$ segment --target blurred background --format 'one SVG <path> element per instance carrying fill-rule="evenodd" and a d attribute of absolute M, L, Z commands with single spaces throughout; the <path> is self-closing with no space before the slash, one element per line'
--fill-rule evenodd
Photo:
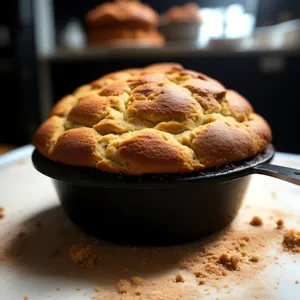
<path fill-rule="evenodd" d="M 180 63 L 188 68 L 202 72 L 221 81 L 226 87 L 235 89 L 250 100 L 257 112 L 263 115 L 270 122 L 274 135 L 274 143 L 278 151 L 300 153 L 299 131 L 300 127 L 300 1 L 290 0 L 200 0 L 191 2 L 180 0 L 144 0 L 142 4 L 135 1 L 116 1 L 108 5 L 99 0 L 72 1 L 54 0 L 11 0 L 1 2 L 0 19 L 0 71 L 1 81 L 0 154 L 12 148 L 29 143 L 34 132 L 42 120 L 46 118 L 51 107 L 63 96 L 71 92 L 78 86 L 93 80 L 106 73 L 124 68 L 143 66 L 155 62 L 172 61 Z"/>

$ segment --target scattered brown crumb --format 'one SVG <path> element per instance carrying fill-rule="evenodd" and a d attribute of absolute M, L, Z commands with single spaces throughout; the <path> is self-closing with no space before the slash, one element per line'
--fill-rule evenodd
<path fill-rule="evenodd" d="M 4 211 L 4 207 L 0 207 L 0 219 L 3 219 L 5 216 Z"/>
<path fill-rule="evenodd" d="M 249 245 L 248 244 L 246 241 L 241 241 L 240 244 L 241 247 L 245 247 Z"/>
<path fill-rule="evenodd" d="M 261 226 L 263 225 L 263 221 L 260 217 L 256 216 L 253 216 L 252 220 L 250 221 L 250 225 L 255 226 Z"/>
<path fill-rule="evenodd" d="M 279 219 L 278 221 L 277 219 L 276 226 L 277 224 L 277 229 L 282 229 L 284 226 L 284 220 L 283 219 Z"/>
<path fill-rule="evenodd" d="M 211 263 L 207 263 L 205 266 L 205 270 L 208 272 L 206 273 L 213 274 L 221 276 L 226 276 L 227 274 L 227 272 L 223 269 L 219 267 L 215 264 Z"/>
<path fill-rule="evenodd" d="M 28 296 L 24 296 L 24 300 L 29 300 Z"/>
<path fill-rule="evenodd" d="M 76 291 L 80 291 L 80 288 L 76 288 Z"/>
<path fill-rule="evenodd" d="M 96 288 L 95 286 L 94 291 L 98 293 L 100 292 L 100 289 L 97 287 Z"/>
<path fill-rule="evenodd" d="M 255 262 L 256 263 L 260 261 L 260 257 L 256 255 L 254 255 L 250 257 L 249 260 L 251 262 Z"/>
<path fill-rule="evenodd" d="M 299 284 L 299 281 L 297 280 L 294 282 L 297 284 Z"/>
<path fill-rule="evenodd" d="M 222 252 L 224 253 L 221 253 L 217 261 L 217 263 L 218 263 L 224 266 L 226 269 L 231 270 L 239 270 L 240 268 L 239 264 L 240 260 L 240 258 L 236 255 L 232 255 Z"/>
<path fill-rule="evenodd" d="M 136 286 L 140 286 L 143 285 L 143 281 L 142 278 L 135 276 L 134 275 L 131 279 L 131 283 L 132 285 L 138 287 Z"/>
<path fill-rule="evenodd" d="M 69 251 L 72 260 L 78 264 L 82 267 L 87 267 L 85 266 L 93 267 L 97 265 L 100 259 L 96 254 L 92 251 L 90 246 L 84 243 L 80 243 L 82 244 L 77 244 L 72 246 Z"/>
<path fill-rule="evenodd" d="M 275 260 L 279 260 L 279 257 L 277 256 L 274 257 Z"/>
<path fill-rule="evenodd" d="M 143 293 L 142 292 L 139 288 L 137 291 L 136 289 L 135 295 L 139 296 Z"/>
<path fill-rule="evenodd" d="M 123 274 L 123 279 L 119 281 L 113 290 L 95 290 L 94 300 L 102 300 L 165 299 L 197 299 L 200 294 L 204 295 L 210 292 L 210 288 L 224 289 L 225 293 L 230 293 L 233 285 L 238 285 L 252 279 L 256 274 L 264 269 L 274 257 L 266 255 L 266 252 L 273 243 L 282 237 L 282 232 L 277 230 L 270 230 L 269 226 L 262 227 L 258 231 L 253 227 L 245 226 L 244 220 L 249 221 L 254 214 L 240 220 L 243 225 L 242 230 L 225 230 L 219 234 L 208 238 L 202 242 L 195 243 L 191 246 L 176 247 L 164 252 L 159 248 L 145 248 L 115 247 L 116 255 L 110 255 L 111 246 L 105 244 L 95 245 L 93 240 L 87 238 L 81 242 L 84 249 L 78 249 L 74 251 L 76 256 L 74 260 L 80 264 L 90 255 L 89 251 L 98 255 L 106 266 L 106 260 L 110 260 L 112 264 L 110 268 L 115 273 L 117 263 L 114 263 L 115 257 L 125 262 L 119 270 L 119 274 Z M 167 266 L 174 266 L 177 270 L 171 276 L 169 273 L 156 275 L 156 271 L 160 268 L 163 259 Z M 155 273 L 155 279 L 150 276 L 142 277 L 143 281 L 138 277 L 130 277 L 143 274 L 143 269 L 149 268 Z M 187 274 L 194 275 L 194 282 L 197 286 L 186 284 L 189 278 Z M 127 262 L 128 258 L 133 261 L 130 268 Z M 279 218 L 274 217 L 273 225 Z"/>
<path fill-rule="evenodd" d="M 117 290 L 119 294 L 124 294 L 130 291 L 131 286 L 130 282 L 124 279 L 122 279 L 118 282 L 117 286 Z"/>
<path fill-rule="evenodd" d="M 206 276 L 207 275 L 203 272 L 197 271 L 198 272 L 194 272 L 194 275 L 199 278 L 200 277 L 201 278 L 205 278 Z"/>
<path fill-rule="evenodd" d="M 300 253 L 300 231 L 297 231 L 293 229 L 288 231 L 287 230 L 284 236 L 283 243 L 284 248 L 288 251 L 290 251 L 296 253 Z"/>
<path fill-rule="evenodd" d="M 183 275 L 181 274 L 177 274 L 175 280 L 176 282 L 180 282 L 181 283 L 185 282 L 185 279 Z"/>

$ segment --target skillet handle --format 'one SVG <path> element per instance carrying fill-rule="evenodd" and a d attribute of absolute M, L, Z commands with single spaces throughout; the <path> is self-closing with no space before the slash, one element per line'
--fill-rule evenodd
<path fill-rule="evenodd" d="M 300 170 L 290 168 L 271 164 L 267 163 L 259 165 L 253 168 L 253 173 L 256 174 L 261 174 L 273 177 L 292 183 L 300 186 Z"/>

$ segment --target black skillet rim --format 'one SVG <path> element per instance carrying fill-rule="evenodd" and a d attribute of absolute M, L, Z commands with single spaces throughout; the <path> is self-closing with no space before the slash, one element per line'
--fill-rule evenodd
<path fill-rule="evenodd" d="M 32 155 L 33 166 L 40 172 L 45 175 L 59 181 L 77 186 L 93 187 L 103 189 L 133 189 L 137 190 L 144 189 L 166 189 L 173 188 L 179 184 L 190 184 L 201 181 L 211 180 L 215 180 L 220 183 L 222 182 L 236 179 L 240 177 L 249 175 L 253 173 L 253 168 L 264 163 L 271 161 L 275 153 L 274 147 L 270 144 L 264 153 L 260 153 L 253 158 L 240 162 L 234 164 L 230 164 L 219 168 L 210 169 L 200 172 L 173 174 L 147 174 L 139 176 L 126 175 L 103 172 L 95 168 L 80 167 L 72 166 L 54 162 L 42 155 L 35 149 Z"/>

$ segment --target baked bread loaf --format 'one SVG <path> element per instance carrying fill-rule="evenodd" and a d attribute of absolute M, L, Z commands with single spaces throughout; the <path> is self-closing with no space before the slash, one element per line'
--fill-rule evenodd
<path fill-rule="evenodd" d="M 52 110 L 49 118 L 40 127 L 34 136 L 33 143 L 41 154 L 54 161 L 77 166 L 94 167 L 106 172 L 130 174 L 193 172 L 248 159 L 265 150 L 272 138 L 270 127 L 262 117 L 254 113 L 253 108 L 246 99 L 235 91 L 228 90 L 219 82 L 201 73 L 184 69 L 181 65 L 173 63 L 164 63 L 151 65 L 140 69 L 129 69 L 109 74 L 79 88 L 59 101 Z"/>
<path fill-rule="evenodd" d="M 159 19 L 158 14 L 149 6 L 138 1 L 122 1 L 118 1 L 105 3 L 98 6 L 89 12 L 87 16 L 88 34 L 88 38 L 89 44 L 94 45 L 100 44 L 104 45 L 111 44 L 144 44 L 152 46 L 160 46 L 164 44 L 164 38 L 157 30 Z"/>
<path fill-rule="evenodd" d="M 166 14 L 165 18 L 166 23 L 199 23 L 201 22 L 201 18 L 199 14 L 199 10 L 200 8 L 198 4 L 192 2 L 188 2 L 190 3 L 187 3 L 182 6 L 174 6 L 169 9 Z"/>

